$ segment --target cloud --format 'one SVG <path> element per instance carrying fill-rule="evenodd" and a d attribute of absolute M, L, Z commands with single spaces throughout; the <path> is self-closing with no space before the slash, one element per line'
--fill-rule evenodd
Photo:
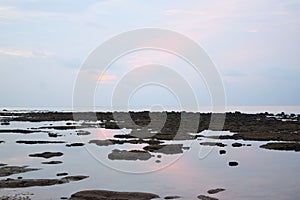
<path fill-rule="evenodd" d="M 111 83 L 118 78 L 116 77 L 118 76 L 112 75 L 102 75 L 101 77 L 100 75 L 98 79 L 100 84 L 107 84 Z"/>
<path fill-rule="evenodd" d="M 52 56 L 54 56 L 54 54 L 46 51 L 31 51 L 27 50 L 13 49 L 0 48 L 0 54 L 6 55 L 8 56 L 12 56 L 28 58 L 35 57 L 46 58 Z"/>
<path fill-rule="evenodd" d="M 33 53 L 30 51 L 20 50 L 4 49 L 0 49 L 0 54 L 2 54 L 10 56 L 24 57 L 29 58 L 29 57 L 33 57 Z"/>

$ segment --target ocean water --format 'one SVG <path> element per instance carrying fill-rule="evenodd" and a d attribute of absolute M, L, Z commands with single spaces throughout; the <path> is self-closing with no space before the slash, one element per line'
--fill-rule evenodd
<path fill-rule="evenodd" d="M 56 178 L 57 173 L 66 172 L 70 175 L 86 175 L 90 177 L 81 181 L 61 185 L 15 189 L 0 189 L 0 195 L 27 193 L 32 193 L 31 199 L 60 199 L 60 197 L 68 197 L 73 193 L 84 190 L 95 189 L 102 189 L 118 191 L 128 191 L 149 192 L 157 194 L 162 197 L 170 195 L 177 195 L 185 199 L 194 199 L 201 194 L 207 195 L 207 190 L 217 188 L 225 188 L 225 191 L 211 196 L 223 199 L 263 199 L 267 200 L 276 199 L 300 199 L 300 169 L 300 154 L 296 152 L 275 151 L 262 149 L 258 147 L 265 142 L 224 140 L 220 141 L 213 139 L 174 141 L 166 142 L 173 144 L 181 144 L 189 148 L 178 154 L 152 153 L 153 157 L 146 161 L 110 160 L 107 155 L 114 149 L 125 150 L 138 150 L 143 148 L 146 144 L 129 144 L 105 146 L 99 146 L 87 143 L 92 139 L 110 139 L 116 134 L 123 134 L 128 133 L 132 130 L 113 130 L 100 128 L 84 129 L 90 131 L 92 135 L 84 136 L 77 136 L 74 130 L 63 130 L 44 129 L 43 131 L 49 131 L 63 135 L 57 138 L 49 138 L 47 133 L 41 132 L 29 134 L 7 133 L 1 133 L 1 140 L 5 140 L 5 143 L 0 145 L 0 163 L 19 166 L 27 165 L 42 170 L 13 175 L 9 178 L 16 178 L 20 176 L 24 178 Z M 13 122 L 8 126 L 0 126 L 0 129 L 19 129 L 38 128 L 42 126 L 57 125 L 66 125 L 66 121 L 59 122 Z M 46 160 L 62 160 L 63 164 L 53 165 L 44 165 L 40 163 L 46 159 L 28 157 L 32 153 L 39 153 L 47 151 L 56 151 L 63 152 L 64 156 Z M 53 144 L 33 145 L 17 144 L 16 140 L 60 140 L 68 143 L 81 142 L 85 143 L 85 147 L 67 147 L 63 144 Z M 226 147 L 214 147 L 202 146 L 198 143 L 207 141 L 227 143 Z M 206 131 L 202 134 L 209 135 L 231 134 L 227 132 Z M 230 145 L 235 142 L 252 145 L 235 148 Z M 228 165 L 228 161 L 236 161 L 240 164 L 234 168 Z M 218 154 L 220 149 L 227 150 L 225 155 Z M 77 122 L 68 121 L 74 123 L 81 123 Z"/>
<path fill-rule="evenodd" d="M 284 112 L 288 114 L 292 113 L 296 113 L 299 114 L 300 112 L 300 106 L 225 106 L 225 109 L 220 110 L 220 112 L 233 112 L 238 111 L 244 113 L 257 113 L 264 112 L 275 113 L 273 114 Z M 62 112 L 79 111 L 96 111 L 98 112 L 119 111 L 107 106 L 103 107 L 97 106 L 93 108 L 82 107 L 78 108 L 68 107 L 51 107 L 47 106 L 49 107 L 2 107 L 1 106 L 0 111 L 4 109 L 15 112 L 27 112 L 50 111 L 58 111 Z M 191 108 L 190 110 L 186 110 L 184 111 L 197 112 L 212 112 L 212 109 L 213 110 L 211 106 L 207 106 L 203 107 L 200 107 L 196 109 Z M 142 111 L 146 110 L 150 111 L 152 110 L 147 107 L 143 108 L 137 107 L 131 107 L 127 110 L 119 110 L 122 111 Z M 181 111 L 183 110 L 177 108 L 177 107 L 168 106 L 164 106 L 165 110 L 168 111 Z"/>

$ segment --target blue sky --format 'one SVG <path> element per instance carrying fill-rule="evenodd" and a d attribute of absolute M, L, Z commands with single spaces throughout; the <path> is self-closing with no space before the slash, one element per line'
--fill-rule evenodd
<path fill-rule="evenodd" d="M 253 1 L 232 0 L 226 1 L 200 1 L 196 0 L 186 1 L 167 0 L 163 1 L 127 0 L 78 1 L 72 0 L 1 0 L 0 7 L 0 107 L 40 107 L 71 106 L 73 89 L 77 74 L 82 64 L 92 50 L 109 38 L 120 33 L 134 29 L 148 27 L 167 28 L 183 34 L 191 38 L 201 45 L 218 68 L 224 84 L 228 105 L 234 106 L 245 105 L 252 106 L 275 105 L 282 106 L 299 106 L 300 64 L 300 2 L 296 0 L 281 1 L 277 0 Z M 105 106 L 109 104 L 109 99 L 102 98 L 111 93 L 114 83 L 122 76 L 122 72 L 136 64 L 144 64 L 153 61 L 171 65 L 180 70 L 181 62 L 176 58 L 170 59 L 162 53 L 148 52 L 143 52 L 134 55 L 130 55 L 115 62 L 105 78 L 104 84 L 98 88 L 95 95 L 98 106 Z M 174 100 L 166 92 L 153 88 L 148 91 L 140 91 L 133 99 L 137 105 L 160 104 L 173 104 Z M 202 105 L 209 105 L 209 96 L 201 80 L 193 80 L 194 87 L 198 90 L 197 96 L 203 100 Z"/>

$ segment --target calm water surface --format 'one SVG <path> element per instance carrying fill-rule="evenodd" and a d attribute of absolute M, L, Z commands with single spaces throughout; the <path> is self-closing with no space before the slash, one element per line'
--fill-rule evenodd
<path fill-rule="evenodd" d="M 169 195 L 178 195 L 185 199 L 195 199 L 200 194 L 206 194 L 207 190 L 215 188 L 223 188 L 227 190 L 211 196 L 224 199 L 300 199 L 300 153 L 292 152 L 266 150 L 258 147 L 266 142 L 220 140 L 209 139 L 185 141 L 172 141 L 166 143 L 182 144 L 186 147 L 191 147 L 180 154 L 169 155 L 158 153 L 152 153 L 153 157 L 146 161 L 110 160 L 107 155 L 114 149 L 126 150 L 141 149 L 147 145 L 143 144 L 135 145 L 131 144 L 104 146 L 98 146 L 94 144 L 87 144 L 90 139 L 104 139 L 113 138 L 114 134 L 127 134 L 131 130 L 98 129 L 83 129 L 93 132 L 87 136 L 77 136 L 75 130 L 63 130 L 43 129 L 47 131 L 56 132 L 64 136 L 50 139 L 47 133 L 42 132 L 29 134 L 1 133 L 1 139 L 6 142 L 0 145 L 0 163 L 19 166 L 26 165 L 36 168 L 42 168 L 42 170 L 13 175 L 8 177 L 15 178 L 21 176 L 25 178 L 57 178 L 56 173 L 67 172 L 71 175 L 86 175 L 90 178 L 77 182 L 72 182 L 67 184 L 43 187 L 35 187 L 19 189 L 0 189 L 0 194 L 18 194 L 24 192 L 33 193 L 31 199 L 60 199 L 60 197 L 68 197 L 75 192 L 90 189 L 103 189 L 119 191 L 134 191 L 155 193 L 162 197 Z M 62 140 L 68 143 L 77 142 L 85 142 L 85 147 L 67 147 L 63 144 L 53 144 L 33 145 L 17 144 L 16 140 Z M 32 158 L 27 155 L 34 153 L 40 153 L 47 151 L 59 151 L 64 153 L 64 157 L 55 157 L 47 160 L 61 160 L 64 164 L 52 165 L 43 165 L 44 158 Z M 21 122 L 11 122 L 10 126 L 0 126 L 1 129 L 24 129 L 52 125 L 65 125 L 66 122 L 41 122 L 37 123 Z M 202 146 L 198 143 L 205 141 L 222 142 L 229 145 L 223 148 Z M 234 148 L 230 145 L 235 142 L 253 145 Z M 204 134 L 208 135 L 229 134 L 220 132 L 205 131 Z M 238 161 L 239 165 L 235 167 L 228 167 L 228 161 Z M 220 149 L 224 149 L 228 152 L 224 155 L 218 154 Z"/>

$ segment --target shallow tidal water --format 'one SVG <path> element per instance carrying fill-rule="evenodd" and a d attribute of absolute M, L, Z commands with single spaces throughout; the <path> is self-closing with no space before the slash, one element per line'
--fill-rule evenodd
<path fill-rule="evenodd" d="M 207 195 L 208 189 L 223 188 L 227 190 L 210 196 L 222 199 L 300 199 L 300 154 L 296 152 L 278 151 L 269 150 L 258 148 L 265 142 L 230 140 L 204 139 L 168 141 L 164 143 L 183 144 L 185 148 L 182 153 L 174 154 L 151 153 L 153 157 L 146 161 L 118 160 L 109 160 L 108 155 L 113 149 L 126 150 L 140 150 L 147 144 L 129 144 L 102 146 L 87 143 L 93 139 L 110 139 L 116 134 L 125 134 L 131 131 L 126 129 L 114 130 L 99 128 L 85 128 L 92 133 L 86 136 L 78 136 L 75 130 L 62 130 L 44 129 L 40 132 L 27 134 L 13 133 L 0 133 L 1 139 L 6 142 L 0 145 L 0 163 L 5 163 L 11 166 L 22 166 L 27 165 L 33 168 L 41 168 L 41 170 L 12 175 L 1 179 L 22 177 L 26 179 L 58 178 L 57 173 L 67 172 L 70 176 L 77 175 L 86 175 L 90 177 L 81 181 L 59 185 L 11 189 L 0 189 L 0 195 L 8 195 L 24 193 L 30 193 L 30 199 L 59 199 L 63 197 L 70 197 L 73 193 L 84 190 L 97 189 L 119 191 L 148 192 L 157 194 L 161 197 L 178 195 L 185 199 L 196 199 L 199 194 Z M 60 122 L 40 122 L 36 123 L 24 122 L 13 122 L 9 125 L 0 126 L 0 129 L 18 129 L 37 128 L 51 125 L 65 125 L 66 121 Z M 17 144 L 16 140 L 45 140 L 66 141 L 66 143 L 83 142 L 86 146 L 78 147 L 66 147 L 66 144 Z M 64 153 L 63 157 L 54 157 L 49 159 L 29 157 L 28 154 L 45 152 L 47 151 Z M 217 147 L 203 146 L 198 143 L 207 141 L 227 143 L 227 147 Z M 41 164 L 42 161 L 60 160 L 63 164 L 51 165 Z M 226 134 L 222 132 L 205 131 L 204 135 L 215 135 Z M 251 146 L 234 147 L 230 145 L 235 142 L 246 144 L 251 144 Z M 59 133 L 62 137 L 50 138 L 46 132 Z M 228 165 L 228 161 L 236 161 L 240 164 L 234 168 Z M 218 151 L 222 149 L 226 150 L 226 154 L 220 155 Z"/>

